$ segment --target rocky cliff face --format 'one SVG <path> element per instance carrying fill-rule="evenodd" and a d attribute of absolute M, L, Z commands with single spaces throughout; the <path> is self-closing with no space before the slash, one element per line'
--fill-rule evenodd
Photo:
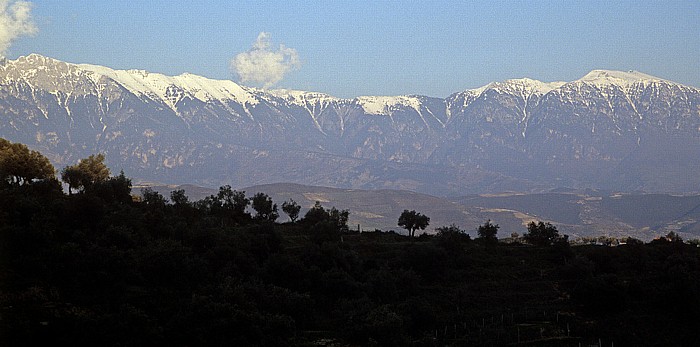
<path fill-rule="evenodd" d="M 376 96 L 341 99 L 320 93 L 284 90 L 265 91 L 189 74 L 171 77 L 139 70 L 120 71 L 94 65 L 66 63 L 35 54 L 6 62 L 0 69 L 0 136 L 26 144 L 45 153 L 60 168 L 98 151 L 106 154 L 109 166 L 139 180 L 217 186 L 225 183 L 240 186 L 277 182 L 289 182 L 350 188 L 383 188 L 406 189 L 442 195 L 508 190 L 538 190 L 561 186 L 673 192 L 700 191 L 700 139 L 700 90 L 636 72 L 595 70 L 577 81 L 546 83 L 528 79 L 510 80 L 456 93 L 444 99 L 413 95 L 384 97 Z"/>

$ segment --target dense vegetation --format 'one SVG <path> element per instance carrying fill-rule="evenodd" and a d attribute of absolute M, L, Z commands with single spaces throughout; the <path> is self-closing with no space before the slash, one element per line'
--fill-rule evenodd
<path fill-rule="evenodd" d="M 98 155 L 62 171 L 72 179 L 70 194 L 66 194 L 54 176 L 46 173 L 17 175 L 1 170 L 0 191 L 0 345 L 102 345 L 106 346 L 161 345 L 188 346 L 211 345 L 243 346 L 252 345 L 384 345 L 388 346 L 497 345 L 515 344 L 576 346 L 601 342 L 606 345 L 696 345 L 700 315 L 700 249 L 677 238 L 663 239 L 647 244 L 632 242 L 616 247 L 572 246 L 547 223 L 531 224 L 521 243 L 495 242 L 498 226 L 486 221 L 475 240 L 455 226 L 439 227 L 437 235 L 413 238 L 388 232 L 354 233 L 347 228 L 348 212 L 316 205 L 297 221 L 277 224 L 277 205 L 262 193 L 247 197 L 225 185 L 217 194 L 192 203 L 182 191 L 173 191 L 169 198 L 147 189 L 136 199 L 131 194 L 131 182 L 122 174 L 110 177 Z M 284 202 L 283 211 L 300 212 L 295 201 Z M 37 154 L 19 149 L 24 155 L 38 159 Z"/>

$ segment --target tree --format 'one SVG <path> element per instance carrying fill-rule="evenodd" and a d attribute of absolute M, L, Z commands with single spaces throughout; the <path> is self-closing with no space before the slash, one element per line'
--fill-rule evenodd
<path fill-rule="evenodd" d="M 454 224 L 449 225 L 451 226 L 445 226 L 439 227 L 435 229 L 437 231 L 436 238 L 438 245 L 445 249 L 454 253 L 460 252 L 464 250 L 464 245 L 471 240 L 471 236 Z"/>
<path fill-rule="evenodd" d="M 0 138 L 0 179 L 11 184 L 20 185 L 28 184 L 37 179 L 43 180 L 55 177 L 55 170 L 48 159 L 40 153 L 29 149 L 26 145 L 18 143 L 12 143 L 4 139 Z"/>
<path fill-rule="evenodd" d="M 294 200 L 290 198 L 289 201 L 287 201 L 283 202 L 282 206 L 282 210 L 288 215 L 292 223 L 293 223 L 297 220 L 301 207 L 301 206 L 297 204 Z"/>
<path fill-rule="evenodd" d="M 87 183 L 92 184 L 98 182 L 104 181 L 108 179 L 110 175 L 110 171 L 108 167 L 104 163 L 105 158 L 104 154 L 99 154 L 95 155 L 91 155 L 87 158 L 84 159 L 79 162 L 78 167 L 81 171 L 83 171 L 87 179 Z"/>
<path fill-rule="evenodd" d="M 97 182 L 92 185 L 91 192 L 92 193 L 106 201 L 116 203 L 132 203 L 131 189 L 132 185 L 130 179 L 126 177 L 122 170 L 118 176 L 108 178 L 107 180 Z"/>
<path fill-rule="evenodd" d="M 70 196 L 72 193 L 73 189 L 77 189 L 81 187 L 83 179 L 81 172 L 76 166 L 70 166 L 64 167 L 61 171 L 61 180 L 68 185 L 68 192 Z"/>
<path fill-rule="evenodd" d="M 175 206 L 186 206 L 190 205 L 190 203 L 184 189 L 180 189 L 178 190 L 172 191 L 170 195 L 170 199 Z"/>
<path fill-rule="evenodd" d="M 531 244 L 541 246 L 549 246 L 561 242 L 567 242 L 568 238 L 567 236 L 560 236 L 556 227 L 549 223 L 540 222 L 536 223 L 533 221 L 527 225 L 528 231 L 523 237 L 525 241 Z"/>
<path fill-rule="evenodd" d="M 158 192 L 149 187 L 141 189 L 142 197 L 142 203 L 148 206 L 160 208 L 164 208 L 167 203 L 167 199 Z"/>
<path fill-rule="evenodd" d="M 348 231 L 348 227 L 347 223 L 349 218 L 349 210 L 339 210 L 333 207 L 328 211 L 328 217 L 329 221 L 333 223 L 339 230 L 344 232 Z"/>
<path fill-rule="evenodd" d="M 643 241 L 632 237 L 627 237 L 625 241 L 627 245 L 631 245 L 638 246 L 642 245 L 645 243 Z"/>
<path fill-rule="evenodd" d="M 245 210 L 250 203 L 249 199 L 245 197 L 245 191 L 239 191 L 233 190 L 229 184 L 224 186 L 220 187 L 217 197 L 221 204 L 224 209 L 229 211 L 233 214 L 237 216 L 241 216 L 246 214 Z"/>
<path fill-rule="evenodd" d="M 400 216 L 398 220 L 398 226 L 402 227 L 408 231 L 410 237 L 415 237 L 415 230 L 419 229 L 424 230 L 429 224 L 430 218 L 417 212 L 414 210 L 409 211 L 405 209 Z"/>
<path fill-rule="evenodd" d="M 496 236 L 499 228 L 498 224 L 493 225 L 489 219 L 484 224 L 479 226 L 477 231 L 478 239 L 494 242 L 498 240 Z"/>
<path fill-rule="evenodd" d="M 309 225 L 314 225 L 323 222 L 327 222 L 333 225 L 338 231 L 347 231 L 348 229 L 347 223 L 349 216 L 349 210 L 339 210 L 333 207 L 329 210 L 324 209 L 321 205 L 319 201 L 316 201 L 313 207 L 308 210 L 303 219 L 303 222 Z"/>
<path fill-rule="evenodd" d="M 683 241 L 682 237 L 675 232 L 674 231 L 670 231 L 666 236 L 666 240 L 673 242 L 682 243 Z"/>
<path fill-rule="evenodd" d="M 470 239 L 469 233 L 468 235 L 465 230 L 460 229 L 456 224 L 450 224 L 452 225 L 439 227 L 435 229 L 437 233 L 436 232 L 436 237 L 440 238 L 443 237 L 451 237 L 455 235 L 464 236 L 468 239 Z"/>
<path fill-rule="evenodd" d="M 258 193 L 251 199 L 252 207 L 256 212 L 254 219 L 259 220 L 274 222 L 279 216 L 277 205 L 273 203 L 272 199 L 267 195 L 263 193 Z"/>
<path fill-rule="evenodd" d="M 195 207 L 208 214 L 220 218 L 222 227 L 232 224 L 244 224 L 251 219 L 250 214 L 246 212 L 246 208 L 250 204 L 250 200 L 245 197 L 245 192 L 233 190 L 230 185 L 220 186 L 218 195 L 211 195 L 195 203 Z"/>
<path fill-rule="evenodd" d="M 78 164 L 65 167 L 61 172 L 61 179 L 69 186 L 69 195 L 74 188 L 84 191 L 89 189 L 95 184 L 106 181 L 110 175 L 110 171 L 104 162 L 105 158 L 104 154 L 100 154 L 96 155 L 91 155 L 87 158 L 80 160 Z"/>
<path fill-rule="evenodd" d="M 308 210 L 304 216 L 303 221 L 308 224 L 312 225 L 322 221 L 327 218 L 327 213 L 319 201 L 316 201 L 314 205 Z"/>

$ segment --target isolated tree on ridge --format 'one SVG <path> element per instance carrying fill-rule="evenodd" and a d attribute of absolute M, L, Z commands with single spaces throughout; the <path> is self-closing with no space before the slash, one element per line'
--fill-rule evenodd
<path fill-rule="evenodd" d="M 404 210 L 400 216 L 398 220 L 398 226 L 402 227 L 408 231 L 410 237 L 415 237 L 415 230 L 419 229 L 424 230 L 429 224 L 430 218 L 426 216 L 416 212 L 415 210 Z"/>

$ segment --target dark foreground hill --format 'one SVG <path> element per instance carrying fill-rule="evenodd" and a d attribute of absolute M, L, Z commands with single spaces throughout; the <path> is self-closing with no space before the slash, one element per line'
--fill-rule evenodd
<path fill-rule="evenodd" d="M 698 345 L 697 324 L 700 319 L 700 248 L 676 238 L 646 244 L 633 240 L 619 247 L 585 246 L 572 247 L 561 241 L 547 247 L 469 239 L 461 230 L 446 230 L 437 235 L 414 238 L 384 232 L 352 233 L 327 205 L 295 223 L 273 224 L 237 210 L 236 193 L 222 189 L 220 198 L 206 199 L 193 203 L 180 194 L 171 205 L 159 194 L 149 190 L 136 202 L 128 195 L 129 182 L 123 176 L 108 179 L 67 197 L 52 179 L 21 184 L 0 183 L 0 345 L 169 346 L 231 345 L 242 346 L 373 346 L 480 346 L 501 345 L 574 346 L 601 343 L 605 345 L 685 346 Z"/>

